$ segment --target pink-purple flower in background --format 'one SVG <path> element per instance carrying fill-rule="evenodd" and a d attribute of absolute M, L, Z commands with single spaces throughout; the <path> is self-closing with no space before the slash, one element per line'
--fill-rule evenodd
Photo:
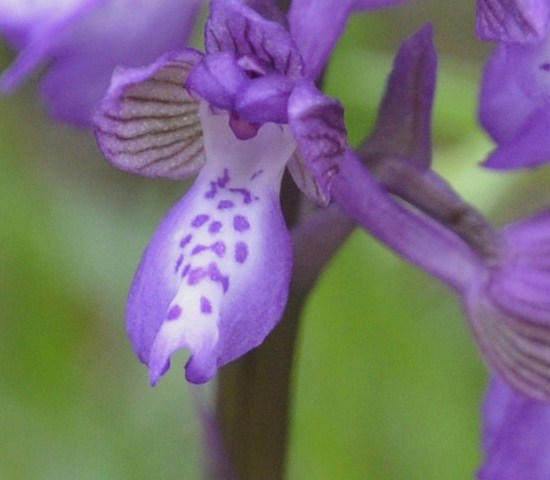
<path fill-rule="evenodd" d="M 19 53 L 14 62 L 0 77 L 0 90 L 8 92 L 14 89 L 32 73 L 40 67 L 46 67 L 42 82 L 42 92 L 50 114 L 59 120 L 79 126 L 90 125 L 92 112 L 106 93 L 113 70 L 118 66 L 134 67 L 147 64 L 163 53 L 184 46 L 189 39 L 198 10 L 203 2 L 199 0 L 0 0 L 0 32 Z"/>

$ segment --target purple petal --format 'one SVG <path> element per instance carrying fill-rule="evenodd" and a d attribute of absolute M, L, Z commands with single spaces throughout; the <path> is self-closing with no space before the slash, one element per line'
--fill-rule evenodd
<path fill-rule="evenodd" d="M 116 71 L 108 93 L 94 117 L 96 139 L 103 154 L 117 167 L 123 170 L 146 176 L 179 179 L 195 174 L 205 162 L 202 140 L 202 132 L 198 110 L 198 102 L 191 98 L 183 86 L 189 72 L 202 55 L 192 50 L 185 50 L 178 53 L 173 53 L 159 59 L 150 66 L 137 69 L 120 69 Z"/>
<path fill-rule="evenodd" d="M 495 376 L 485 399 L 483 411 L 485 423 L 484 432 L 484 446 L 486 457 L 484 464 L 479 473 L 479 480 L 516 480 L 520 479 L 539 480 L 547 480 L 550 476 L 550 413 L 550 405 L 527 398 L 508 386 L 506 382 Z"/>
<path fill-rule="evenodd" d="M 483 125 L 498 143 L 505 143 L 514 138 L 525 125 L 535 111 L 550 108 L 550 63 L 548 55 L 550 46 L 548 39 L 535 45 L 520 45 L 502 44 L 495 53 L 486 66 L 483 80 L 480 105 L 480 117 Z"/>
<path fill-rule="evenodd" d="M 550 137 L 548 133 L 550 130 L 550 112 L 544 111 L 535 112 L 528 120 L 518 131 L 514 137 L 497 147 L 490 155 L 483 165 L 489 168 L 502 169 L 533 167 L 550 162 Z"/>
<path fill-rule="evenodd" d="M 156 383 L 169 366 L 169 358 L 177 349 L 186 348 L 192 353 L 186 369 L 187 380 L 196 383 L 208 381 L 219 367 L 259 345 L 279 320 L 286 302 L 291 267 L 289 235 L 281 214 L 278 196 L 283 167 L 295 146 L 288 131 L 274 124 L 264 125 L 252 140 L 242 141 L 236 139 L 227 124 L 228 114 L 212 115 L 205 104 L 201 114 L 205 130 L 205 145 L 208 161 L 190 191 L 171 211 L 157 230 L 142 260 L 132 287 L 128 304 L 128 329 L 133 345 L 141 360 L 149 366 L 152 384 Z"/>
<path fill-rule="evenodd" d="M 290 97 L 288 114 L 289 118 L 289 124 L 300 149 L 302 157 L 307 169 L 300 168 L 295 165 L 291 167 L 291 172 L 299 187 L 303 188 L 306 193 L 312 194 L 312 189 L 306 187 L 314 182 L 316 186 L 315 190 L 317 194 L 315 199 L 322 205 L 327 205 L 330 200 L 330 187 L 333 176 L 338 172 L 340 164 L 344 157 L 347 144 L 346 130 L 344 122 L 343 108 L 338 102 L 323 95 L 312 83 L 305 81 L 296 86 Z M 304 181 L 298 172 L 303 172 L 312 179 Z"/>
<path fill-rule="evenodd" d="M 527 50 L 523 47 L 513 47 L 500 45 L 487 63 L 484 72 L 480 100 L 480 120 L 483 126 L 497 143 L 505 142 L 513 137 L 517 131 L 527 121 L 538 104 L 531 98 L 522 86 L 521 74 L 520 70 L 526 67 L 523 53 Z"/>
<path fill-rule="evenodd" d="M 211 13 L 206 28 L 206 49 L 207 53 L 224 52 L 234 52 L 238 58 L 248 57 L 253 60 L 262 73 L 274 71 L 284 74 L 293 79 L 299 78 L 302 73 L 302 61 L 295 45 L 288 32 L 280 23 L 263 18 L 261 15 L 238 0 L 214 0 L 211 5 Z"/>
<path fill-rule="evenodd" d="M 546 33 L 550 14 L 550 6 L 547 0 L 477 0 L 477 23 L 476 28 L 478 36 L 483 40 L 508 42 L 513 43 L 528 43 L 540 41 Z"/>
<path fill-rule="evenodd" d="M 80 15 L 38 27 L 38 23 L 29 22 L 28 29 L 36 28 L 40 32 L 29 39 L 12 71 L 8 71 L 3 78 L 5 88 L 11 86 L 29 73 L 38 63 L 49 62 L 49 67 L 44 78 L 42 91 L 51 114 L 57 119 L 82 126 L 89 126 L 92 112 L 106 92 L 113 70 L 117 66 L 135 67 L 148 64 L 160 55 L 185 45 L 202 0 L 164 0 L 156 2 L 138 2 L 134 0 L 111 0 L 100 2 L 90 2 L 90 8 Z"/>
<path fill-rule="evenodd" d="M 377 154 L 395 154 L 414 159 L 422 166 L 429 167 L 431 160 L 431 116 L 436 79 L 437 57 L 433 43 L 433 25 L 427 25 L 403 43 L 395 59 L 393 69 L 388 81 L 383 101 L 379 110 L 375 128 L 362 149 L 366 152 Z"/>
<path fill-rule="evenodd" d="M 289 20 L 292 37 L 299 47 L 301 55 L 304 61 L 305 69 L 304 73 L 306 77 L 314 80 L 319 76 L 336 43 L 343 32 L 349 16 L 353 7 L 354 0 L 294 0 L 289 11 Z"/>
<path fill-rule="evenodd" d="M 238 94 L 236 101 L 236 111 L 243 118 L 250 122 L 261 124 L 268 122 L 283 123 L 288 123 L 288 115 L 287 113 L 289 97 L 293 87 L 293 83 L 288 77 L 277 74 L 271 74 L 254 79 L 247 83 L 247 87 L 242 89 Z"/>
<path fill-rule="evenodd" d="M 212 54 L 205 55 L 199 64 L 193 69 L 186 82 L 186 87 L 207 101 L 212 105 L 225 110 L 233 110 L 236 95 L 238 90 L 249 80 L 245 73 L 238 64 L 235 55 L 231 52 L 221 52 Z"/>
<path fill-rule="evenodd" d="M 490 270 L 473 282 L 470 291 L 466 297 L 466 306 L 472 326 L 487 361 L 508 383 L 532 399 L 550 401 L 550 301 L 548 295 L 550 284 L 550 212 L 546 212 L 513 225 L 503 231 L 503 241 L 500 256 Z"/>
<path fill-rule="evenodd" d="M 289 21 L 292 37 L 298 46 L 305 65 L 305 77 L 315 80 L 320 74 L 333 49 L 343 32 L 349 17 L 353 10 L 371 10 L 400 3 L 406 0 L 293 0 L 289 12 Z"/>

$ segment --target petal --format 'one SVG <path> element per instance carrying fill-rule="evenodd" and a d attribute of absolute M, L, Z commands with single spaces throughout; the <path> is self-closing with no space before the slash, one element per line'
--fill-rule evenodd
<path fill-rule="evenodd" d="M 486 167 L 496 169 L 506 169 L 533 167 L 550 162 L 550 138 L 548 134 L 550 127 L 550 113 L 543 110 L 534 113 L 517 132 L 514 137 L 498 146 L 489 156 L 483 165 Z"/>
<path fill-rule="evenodd" d="M 428 24 L 404 42 L 395 58 L 393 69 L 388 80 L 386 90 L 374 129 L 362 149 L 366 154 L 384 154 L 399 155 L 416 160 L 417 165 L 429 167 L 431 160 L 431 118 L 436 79 L 437 56 L 433 42 L 433 26 Z"/>
<path fill-rule="evenodd" d="M 319 76 L 336 43 L 343 32 L 349 16 L 353 7 L 354 0 L 294 0 L 289 11 L 289 20 L 291 35 L 298 46 L 305 65 L 305 76 L 314 80 Z"/>
<path fill-rule="evenodd" d="M 201 114 L 205 130 L 205 145 L 208 161 L 191 189 L 162 222 L 143 257 L 131 290 L 127 313 L 129 334 L 140 359 L 149 365 L 152 384 L 167 370 L 170 356 L 178 349 L 187 348 L 191 354 L 186 370 L 187 379 L 197 384 L 209 380 L 219 367 L 259 345 L 279 320 L 285 305 L 290 277 L 290 240 L 280 210 L 278 195 L 284 165 L 295 147 L 287 129 L 273 124 L 264 125 L 252 140 L 242 141 L 236 139 L 227 124 L 228 114 L 211 115 L 204 106 Z"/>
<path fill-rule="evenodd" d="M 512 139 L 525 124 L 536 110 L 550 108 L 550 35 L 544 41 L 534 45 L 522 45 L 502 44 L 487 64 L 484 74 L 481 96 L 480 115 L 483 125 L 498 143 L 503 143 Z"/>
<path fill-rule="evenodd" d="M 479 37 L 483 40 L 489 40 L 516 43 L 528 43 L 540 41 L 544 36 L 548 25 L 550 6 L 546 0 L 477 0 L 477 17 L 476 30 Z"/>
<path fill-rule="evenodd" d="M 123 170 L 146 176 L 179 179 L 195 174 L 205 162 L 202 140 L 202 132 L 198 111 L 198 102 L 190 97 L 183 86 L 189 72 L 193 66 L 200 58 L 200 54 L 192 50 L 185 50 L 161 58 L 148 67 L 137 69 L 120 69 L 115 74 L 107 96 L 94 117 L 95 133 L 101 151 L 115 166 Z"/>
<path fill-rule="evenodd" d="M 529 117 L 537 106 L 529 97 L 521 87 L 521 83 L 518 73 L 518 55 L 522 55 L 520 49 L 511 49 L 505 46 L 500 46 L 495 52 L 485 66 L 482 82 L 480 100 L 480 120 L 483 126 L 494 139 L 498 143 L 504 142 L 512 138 L 517 131 Z"/>
<path fill-rule="evenodd" d="M 314 80 L 320 75 L 333 49 L 343 32 L 349 17 L 353 10 L 371 10 L 401 3 L 406 0 L 293 0 L 289 12 L 289 20 L 291 35 L 298 46 L 305 65 L 305 76 Z"/>
<path fill-rule="evenodd" d="M 235 97 L 242 85 L 248 82 L 248 78 L 245 73 L 238 64 L 236 56 L 231 52 L 220 52 L 204 56 L 191 72 L 186 82 L 186 87 L 215 107 L 231 111 L 234 107 Z"/>
<path fill-rule="evenodd" d="M 508 386 L 503 380 L 495 375 L 485 399 L 483 410 L 485 423 L 484 428 L 484 448 L 486 456 L 484 464 L 479 473 L 479 480 L 515 480 L 519 479 L 540 480 L 547 480 L 550 476 L 550 413 L 550 405 L 529 399 Z"/>
<path fill-rule="evenodd" d="M 302 157 L 307 169 L 294 165 L 291 170 L 299 187 L 303 188 L 305 192 L 311 194 L 313 189 L 306 187 L 313 181 L 316 185 L 315 191 L 319 193 L 314 199 L 322 205 L 327 205 L 330 200 L 330 187 L 333 176 L 338 172 L 340 164 L 343 160 L 347 144 L 347 134 L 345 126 L 342 106 L 335 100 L 327 97 L 317 90 L 313 83 L 305 81 L 298 84 L 291 94 L 289 102 L 289 124 L 300 149 Z M 307 175 L 310 179 L 303 179 L 301 174 Z"/>
<path fill-rule="evenodd" d="M 264 69 L 264 73 L 271 71 L 276 71 L 295 79 L 300 77 L 302 73 L 302 61 L 296 47 L 287 30 L 278 22 L 268 20 L 239 0 L 218 0 L 212 2 L 210 16 L 207 22 L 205 44 L 207 53 L 224 52 L 234 52 L 238 58 L 249 57 L 255 60 Z"/>
<path fill-rule="evenodd" d="M 247 83 L 246 88 L 242 88 L 238 93 L 236 100 L 236 112 L 243 118 L 252 123 L 262 124 L 267 122 L 284 123 L 288 123 L 288 117 L 287 113 L 289 96 L 294 85 L 292 81 L 287 77 L 279 74 L 271 74 L 254 79 Z"/>
<path fill-rule="evenodd" d="M 478 285 L 471 290 L 466 299 L 466 305 L 471 323 L 485 357 L 491 366 L 511 385 L 532 399 L 550 401 L 550 300 L 548 296 L 550 283 L 550 212 L 546 212 L 513 225 L 503 231 L 503 253 L 498 266 L 494 266 L 484 277 L 480 276 Z"/>

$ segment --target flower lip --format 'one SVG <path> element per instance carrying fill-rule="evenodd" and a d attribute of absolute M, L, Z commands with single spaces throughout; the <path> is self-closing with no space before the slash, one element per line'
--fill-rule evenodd
<path fill-rule="evenodd" d="M 209 380 L 221 366 L 260 344 L 279 319 L 285 306 L 290 276 L 290 248 L 289 235 L 283 221 L 278 200 L 278 192 L 283 169 L 295 146 L 287 127 L 272 124 L 263 126 L 254 138 L 246 142 L 236 140 L 228 126 L 228 113 L 214 114 L 206 103 L 201 106 L 201 117 L 205 133 L 204 144 L 208 160 L 191 189 L 167 216 L 158 229 L 142 260 L 130 294 L 127 313 L 129 334 L 140 359 L 149 366 L 151 383 L 155 384 L 168 368 L 171 355 L 181 348 L 190 349 L 191 357 L 186 367 L 186 376 L 192 383 L 202 383 Z"/>

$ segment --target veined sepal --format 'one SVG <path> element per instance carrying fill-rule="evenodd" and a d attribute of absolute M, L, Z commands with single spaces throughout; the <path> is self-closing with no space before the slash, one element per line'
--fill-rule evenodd
<path fill-rule="evenodd" d="M 175 179 L 182 179 L 197 173 L 205 162 L 201 125 L 199 115 L 199 101 L 191 97 L 184 86 L 191 69 L 199 62 L 202 56 L 199 52 L 189 49 L 164 55 L 147 67 L 129 69 L 119 68 L 114 74 L 107 94 L 94 116 L 94 128 L 97 141 L 102 152 L 113 165 L 123 170 L 145 176 Z"/>
<path fill-rule="evenodd" d="M 550 212 L 546 212 L 508 227 L 503 232 L 503 253 L 499 264 L 480 275 L 480 281 L 470 289 L 465 298 L 465 304 L 472 327 L 480 345 L 481 350 L 488 363 L 512 386 L 534 400 L 550 401 Z"/>
<path fill-rule="evenodd" d="M 296 147 L 288 129 L 274 124 L 263 125 L 254 138 L 244 141 L 237 140 L 228 125 L 228 113 L 213 115 L 204 103 L 201 112 L 207 161 L 189 192 L 174 206 L 157 230 L 142 259 L 130 293 L 127 312 L 127 324 L 130 337 L 140 359 L 149 366 L 152 385 L 168 368 L 171 355 L 181 348 L 189 349 L 191 356 L 186 367 L 186 378 L 193 383 L 207 382 L 221 366 L 244 354 L 261 343 L 280 318 L 286 303 L 291 270 L 291 249 L 289 235 L 282 216 L 279 203 L 280 181 L 285 164 Z"/>

